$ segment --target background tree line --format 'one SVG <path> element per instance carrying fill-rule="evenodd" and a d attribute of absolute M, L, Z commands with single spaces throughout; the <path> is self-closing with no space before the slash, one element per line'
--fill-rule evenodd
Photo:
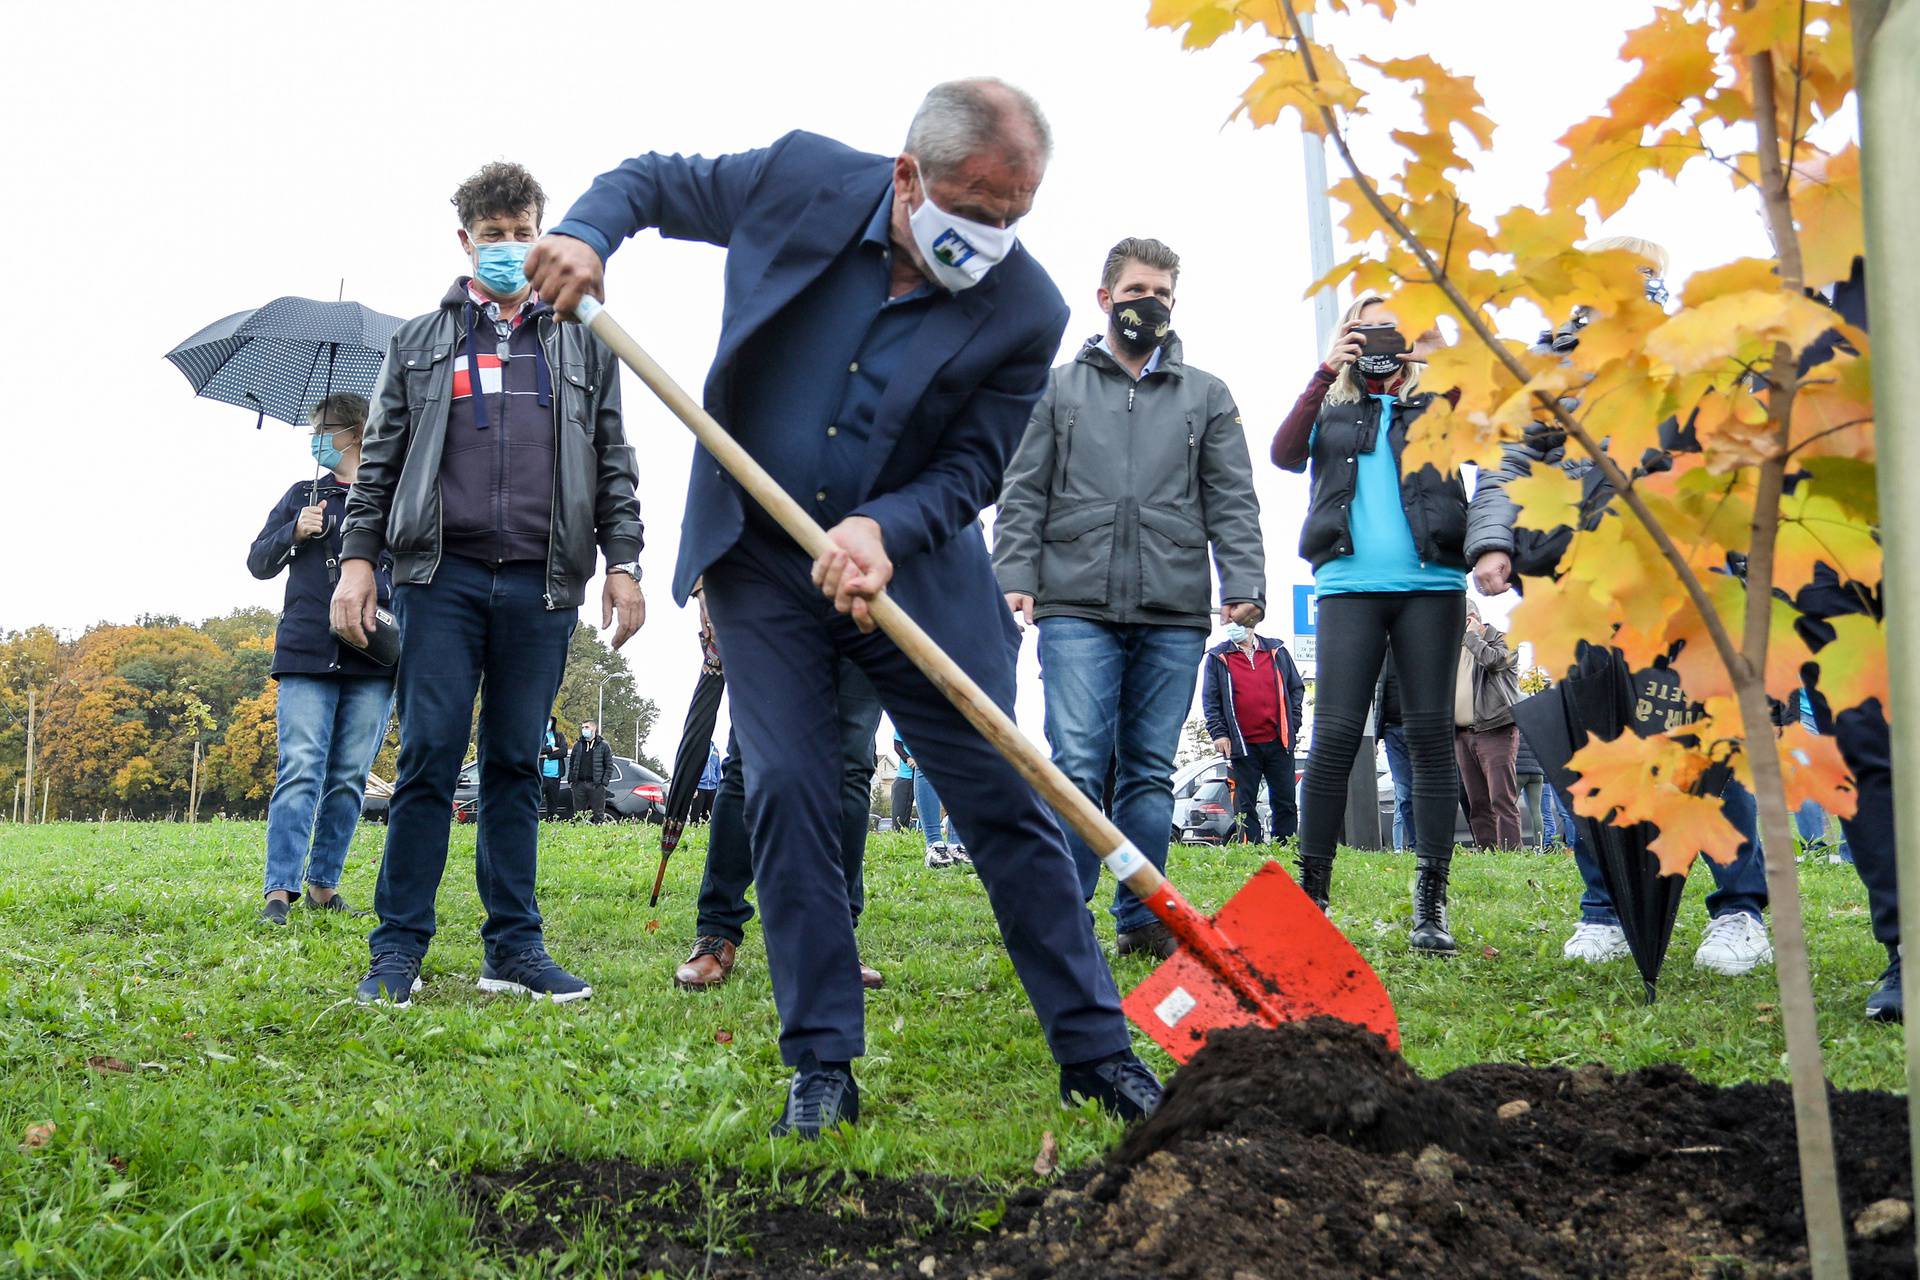
<path fill-rule="evenodd" d="M 201 815 L 260 816 L 272 792 L 276 766 L 276 684 L 270 677 L 278 613 L 266 608 L 245 608 L 191 625 L 174 616 L 144 615 L 131 624 L 98 624 L 71 638 L 43 625 L 0 634 L 0 805 L 9 806 L 27 762 L 28 690 L 34 690 L 37 710 L 34 813 L 39 813 L 41 779 L 49 783 L 48 816 L 154 818 L 182 814 L 187 806 L 195 743 L 201 748 Z M 577 629 L 555 713 L 570 742 L 581 719 L 594 719 L 604 692 L 604 733 L 620 755 L 633 752 L 636 730 L 643 746 L 659 712 L 653 699 L 643 696 L 626 664 L 587 627 Z M 390 779 L 398 746 L 397 726 L 391 726 L 373 772 Z M 659 763 L 644 753 L 640 762 L 662 773 Z"/>

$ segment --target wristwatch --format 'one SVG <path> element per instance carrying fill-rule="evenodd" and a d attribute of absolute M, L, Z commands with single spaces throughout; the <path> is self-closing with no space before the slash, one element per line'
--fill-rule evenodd
<path fill-rule="evenodd" d="M 642 579 L 642 572 L 640 562 L 636 561 L 607 565 L 607 574 L 622 573 L 634 579 L 636 583 Z"/>

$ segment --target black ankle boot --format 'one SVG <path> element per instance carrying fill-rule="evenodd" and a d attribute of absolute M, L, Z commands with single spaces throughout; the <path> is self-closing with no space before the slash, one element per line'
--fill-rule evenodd
<path fill-rule="evenodd" d="M 1410 949 L 1434 955 L 1451 956 L 1457 954 L 1457 947 L 1448 927 L 1447 891 L 1448 869 L 1446 863 L 1418 863 L 1413 895 L 1413 925 L 1409 935 Z"/>
<path fill-rule="evenodd" d="M 1327 911 L 1329 904 L 1332 860 L 1328 859 L 1312 858 L 1302 856 L 1299 861 L 1299 871 L 1298 882 L 1301 888 L 1320 910 Z"/>

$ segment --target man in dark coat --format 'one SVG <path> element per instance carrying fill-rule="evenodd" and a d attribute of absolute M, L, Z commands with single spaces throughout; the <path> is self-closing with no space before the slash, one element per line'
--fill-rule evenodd
<path fill-rule="evenodd" d="M 674 591 L 682 601 L 703 573 L 707 606 L 726 644 L 735 726 L 747 761 L 747 818 L 784 1060 L 795 1072 L 776 1133 L 808 1137 L 859 1117 L 851 1061 L 864 1052 L 864 1000 L 841 852 L 833 671 L 842 653 L 862 668 L 947 801 L 1000 922 L 1004 941 L 1061 1070 L 1060 1094 L 1138 1117 L 1158 1104 L 1160 1084 L 1137 1058 L 1057 820 L 1035 793 L 891 640 L 873 631 L 868 601 L 884 587 L 1003 709 L 1013 708 L 1018 631 L 999 594 L 977 517 L 994 499 L 1057 349 L 1069 313 L 1056 287 L 1014 236 L 1044 174 L 1051 134 L 1031 98 L 995 80 L 941 84 L 927 95 L 896 158 L 867 154 L 801 131 L 760 150 L 711 158 L 647 154 L 601 176 L 528 260 L 529 273 L 562 311 L 603 288 L 603 258 L 640 228 L 727 247 L 722 335 L 704 394 L 705 406 L 827 532 L 834 549 L 815 560 L 794 546 L 703 450 L 696 450 Z M 1132 867 L 1140 855 L 1121 849 L 1114 865 Z"/>
<path fill-rule="evenodd" d="M 591 823 L 605 822 L 608 790 L 614 774 L 613 758 L 610 746 L 598 733 L 598 727 L 594 722 L 584 721 L 581 725 L 579 740 L 573 745 L 568 764 L 568 779 L 571 785 L 576 815 L 585 814 Z"/>

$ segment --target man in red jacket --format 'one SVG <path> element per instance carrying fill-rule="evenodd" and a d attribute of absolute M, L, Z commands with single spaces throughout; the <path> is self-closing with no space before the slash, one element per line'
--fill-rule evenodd
<path fill-rule="evenodd" d="M 1302 716 L 1304 683 L 1285 645 L 1278 639 L 1258 636 L 1252 627 L 1229 623 L 1226 641 L 1209 650 L 1204 667 L 1202 707 L 1216 750 L 1231 763 L 1237 806 L 1246 838 L 1257 844 L 1264 839 L 1256 799 L 1263 779 L 1269 788 L 1273 818 L 1272 840 L 1281 841 L 1293 836 L 1297 829 L 1294 752 Z"/>

